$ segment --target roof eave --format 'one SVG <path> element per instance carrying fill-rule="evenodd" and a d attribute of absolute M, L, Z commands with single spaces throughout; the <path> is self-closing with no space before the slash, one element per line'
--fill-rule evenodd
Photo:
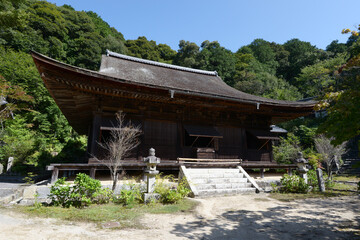
<path fill-rule="evenodd" d="M 67 64 L 51 58 L 31 50 L 31 54 L 33 58 L 41 62 L 45 62 L 52 65 L 56 65 L 57 67 L 81 74 L 117 83 L 126 83 L 142 87 L 157 89 L 168 91 L 172 90 L 176 92 L 181 94 L 204 98 L 208 98 L 217 99 L 225 101 L 235 102 L 247 104 L 254 104 L 258 109 L 261 105 L 282 107 L 299 108 L 313 108 L 316 103 L 315 101 L 303 102 L 293 102 L 284 104 L 280 103 L 267 102 L 264 100 L 252 100 L 212 94 L 208 93 L 204 93 L 193 91 L 187 91 L 180 89 L 172 88 L 164 86 L 157 86 L 150 84 L 146 84 L 135 82 L 128 81 L 103 74 L 99 72 L 78 67 Z"/>

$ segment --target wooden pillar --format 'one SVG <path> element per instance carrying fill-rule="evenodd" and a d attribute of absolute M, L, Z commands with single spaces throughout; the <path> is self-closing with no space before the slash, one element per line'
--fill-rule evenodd
<path fill-rule="evenodd" d="M 176 147 L 176 152 L 177 156 L 175 157 L 183 157 L 183 130 L 181 121 L 177 121 L 177 130 Z"/>
<path fill-rule="evenodd" d="M 260 174 L 261 178 L 264 178 L 264 168 L 261 168 L 260 170 Z"/>
<path fill-rule="evenodd" d="M 292 169 L 290 168 L 288 168 L 288 175 L 291 176 L 292 176 Z"/>
<path fill-rule="evenodd" d="M 51 183 L 52 184 L 57 181 L 59 173 L 59 169 L 56 167 L 55 166 L 52 172 Z"/>
<path fill-rule="evenodd" d="M 273 150 L 274 140 L 270 140 L 272 141 L 269 141 L 270 147 L 269 145 L 270 155 L 270 162 L 273 162 L 274 159 L 273 154 Z"/>
<path fill-rule="evenodd" d="M 94 179 L 95 179 L 96 169 L 96 167 L 92 167 L 90 170 L 90 177 Z"/>
<path fill-rule="evenodd" d="M 97 156 L 98 150 L 98 144 L 100 131 L 101 121 L 102 116 L 101 112 L 94 112 L 93 115 L 93 119 L 90 134 L 89 132 L 88 147 L 88 152 L 90 156 L 89 157 Z"/>
<path fill-rule="evenodd" d="M 245 128 L 241 128 L 241 133 L 242 149 L 243 147 L 242 152 L 242 158 L 244 159 L 248 159 L 248 152 L 247 139 L 247 135 L 246 130 Z"/>

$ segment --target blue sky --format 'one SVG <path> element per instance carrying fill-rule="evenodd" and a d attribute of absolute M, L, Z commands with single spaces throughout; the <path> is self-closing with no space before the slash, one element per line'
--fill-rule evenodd
<path fill-rule="evenodd" d="M 77 10 L 92 11 L 101 16 L 110 26 L 114 27 L 124 35 L 125 39 L 135 39 L 139 36 L 145 36 L 149 40 L 167 44 L 173 49 L 177 51 L 179 41 L 184 40 L 194 42 L 200 46 L 204 40 L 217 41 L 224 47 L 235 52 L 241 47 L 250 43 L 257 38 L 261 38 L 265 40 L 282 44 L 288 40 L 295 38 L 309 42 L 319 48 L 325 49 L 328 44 L 337 39 L 341 42 L 346 42 L 348 35 L 342 35 L 340 31 L 344 28 L 354 29 L 360 22 L 357 12 L 360 8 L 360 0 L 236 0 L 224 0 L 220 1 L 210 0 L 183 0 L 179 1 L 169 0 L 129 0 L 125 1 L 117 0 L 48 0 L 59 6 L 66 4 L 70 5 Z"/>

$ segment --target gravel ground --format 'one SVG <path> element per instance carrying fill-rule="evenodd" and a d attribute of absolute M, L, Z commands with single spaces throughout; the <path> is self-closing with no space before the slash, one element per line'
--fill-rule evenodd
<path fill-rule="evenodd" d="M 220 197 L 197 200 L 201 203 L 192 213 L 146 215 L 141 219 L 142 229 L 103 229 L 91 223 L 63 222 L 53 219 L 31 218 L 4 208 L 0 209 L 0 239 L 12 240 L 53 239 L 95 239 L 103 240 L 110 239 L 224 239 L 318 239 L 360 239 L 360 214 L 359 210 L 360 202 L 360 196 L 319 199 L 312 199 L 282 202 L 269 198 L 269 194 L 250 194 L 225 197 Z"/>

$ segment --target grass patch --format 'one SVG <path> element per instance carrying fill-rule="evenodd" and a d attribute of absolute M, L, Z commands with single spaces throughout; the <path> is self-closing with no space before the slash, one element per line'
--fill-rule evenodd
<path fill-rule="evenodd" d="M 343 181 L 358 182 L 360 181 L 360 177 L 356 175 L 350 175 L 346 176 L 335 176 L 334 175 L 333 180 L 339 181 Z"/>
<path fill-rule="evenodd" d="M 197 201 L 189 199 L 184 199 L 184 200 L 176 204 L 168 204 L 164 205 L 159 203 L 153 204 L 156 206 L 154 207 L 150 207 L 148 213 L 157 214 L 169 214 L 181 212 L 190 212 L 194 210 L 195 208 L 199 203 Z"/>
<path fill-rule="evenodd" d="M 355 194 L 357 193 L 348 191 L 335 189 L 333 188 L 334 189 L 330 189 L 323 193 L 319 192 L 312 192 L 303 194 L 293 193 L 270 193 L 269 197 L 270 197 L 277 200 L 285 202 L 288 202 L 301 199 L 316 198 L 327 198 L 331 197 L 348 196 L 357 195 Z"/>
<path fill-rule="evenodd" d="M 332 187 L 331 190 L 336 190 L 345 191 L 352 190 L 350 191 L 355 191 L 357 190 L 357 186 L 355 185 L 340 183 L 334 182 Z"/>
<path fill-rule="evenodd" d="M 176 204 L 166 205 L 157 203 L 145 205 L 143 204 L 135 204 L 130 207 L 126 207 L 112 203 L 100 205 L 90 205 L 89 207 L 81 209 L 72 207 L 68 208 L 56 207 L 52 206 L 46 207 L 39 207 L 29 206 L 16 208 L 16 210 L 33 216 L 39 217 L 60 219 L 61 220 L 74 221 L 91 222 L 99 224 L 111 221 L 120 222 L 120 228 L 142 228 L 142 226 L 138 223 L 141 216 L 147 213 L 157 214 L 158 213 L 167 213 L 188 212 L 194 209 L 199 203 L 190 199 L 185 199 Z"/>
<path fill-rule="evenodd" d="M 272 201 L 270 199 L 266 198 L 254 198 L 255 201 L 265 202 Z"/>

